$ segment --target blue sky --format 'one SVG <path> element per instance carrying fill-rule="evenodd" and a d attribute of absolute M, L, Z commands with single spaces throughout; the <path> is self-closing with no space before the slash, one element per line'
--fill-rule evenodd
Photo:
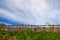
<path fill-rule="evenodd" d="M 60 0 L 0 0 L 0 22 L 3 22 L 7 24 L 37 24 L 35 25 L 44 24 L 46 22 L 48 22 L 54 24 L 60 24 Z"/>

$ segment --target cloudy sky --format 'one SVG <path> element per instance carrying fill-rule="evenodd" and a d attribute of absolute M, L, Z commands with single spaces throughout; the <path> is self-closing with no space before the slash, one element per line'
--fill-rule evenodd
<path fill-rule="evenodd" d="M 0 0 L 0 22 L 3 22 L 9 24 L 38 24 L 36 25 L 41 24 L 45 24 L 43 23 L 47 22 L 55 24 L 60 24 L 60 0 Z"/>

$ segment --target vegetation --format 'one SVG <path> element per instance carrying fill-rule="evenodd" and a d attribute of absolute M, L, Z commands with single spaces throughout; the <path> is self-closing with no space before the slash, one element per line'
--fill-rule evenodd
<path fill-rule="evenodd" d="M 0 40 L 60 40 L 60 32 L 49 32 L 51 31 L 48 32 L 43 30 L 43 31 L 36 32 L 31 30 L 26 30 L 14 31 L 8 31 L 0 30 Z"/>
<path fill-rule="evenodd" d="M 5 31 L 5 30 L 0 28 L 0 40 L 60 40 L 60 32 L 55 32 L 43 30 L 41 31 L 36 32 L 38 31 L 33 31 L 30 29 L 26 29 L 15 31 L 17 30 L 11 31 Z M 2 27 L 2 26 L 1 25 L 1 27 Z"/>

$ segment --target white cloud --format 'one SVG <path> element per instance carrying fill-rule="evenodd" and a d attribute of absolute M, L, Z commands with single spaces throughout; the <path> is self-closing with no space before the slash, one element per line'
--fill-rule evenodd
<path fill-rule="evenodd" d="M 10 20 L 20 22 L 20 21 L 24 21 L 23 17 L 22 19 L 18 19 L 21 18 L 15 14 L 12 13 L 2 9 L 0 9 L 0 15 L 2 15 L 2 17 L 3 17 Z"/>
<path fill-rule="evenodd" d="M 11 10 L 15 12 L 10 12 L 1 8 L 0 10 L 0 14 L 2 13 L 3 16 L 4 16 L 4 18 L 8 19 L 13 21 L 17 21 L 17 22 L 23 22 L 27 24 L 43 24 L 44 22 L 50 22 L 49 18 L 51 18 L 51 20 L 54 19 L 57 17 L 57 15 L 60 15 L 60 11 L 58 10 L 53 8 L 53 6 L 51 4 L 53 4 L 54 2 L 59 3 L 55 1 L 53 2 L 53 0 L 51 0 L 48 4 L 48 1 L 45 0 L 5 0 L 4 2 L 5 2 L 5 4 L 8 8 L 10 8 Z M 52 2 L 52 3 L 51 2 Z M 50 3 L 51 3 L 51 4 Z M 56 5 L 57 6 L 57 5 Z M 53 8 L 53 9 L 52 8 Z M 22 11 L 22 12 L 21 12 Z M 6 18 L 7 17 L 7 18 Z"/>

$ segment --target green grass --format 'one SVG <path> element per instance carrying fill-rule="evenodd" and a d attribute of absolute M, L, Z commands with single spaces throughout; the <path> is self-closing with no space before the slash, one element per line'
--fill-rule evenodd
<path fill-rule="evenodd" d="M 43 30 L 38 32 L 26 29 L 26 30 L 14 31 L 8 31 L 0 30 L 0 40 L 7 40 L 11 39 L 20 40 L 60 40 L 60 32 L 53 32 L 49 31 L 49 32 Z M 1 37 L 1 35 L 2 35 L 2 36 Z M 14 38 L 11 38 L 12 37 Z"/>

